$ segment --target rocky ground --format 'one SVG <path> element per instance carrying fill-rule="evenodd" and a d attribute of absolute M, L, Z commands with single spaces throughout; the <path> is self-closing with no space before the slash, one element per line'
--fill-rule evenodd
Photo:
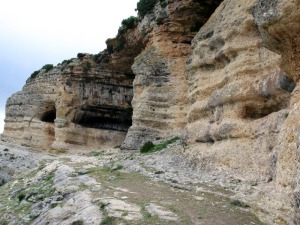
<path fill-rule="evenodd" d="M 70 224 L 74 225 L 87 224 L 174 224 L 223 225 L 221 224 L 242 225 L 263 224 L 252 213 L 253 209 L 236 196 L 232 191 L 236 188 L 238 181 L 229 178 L 218 179 L 216 174 L 202 174 L 185 161 L 180 154 L 182 150 L 179 142 L 170 145 L 160 152 L 145 154 L 121 151 L 117 148 L 104 150 L 95 149 L 90 152 L 74 152 L 54 151 L 44 152 L 0 142 L 0 174 L 2 185 L 0 189 L 0 224 Z"/>

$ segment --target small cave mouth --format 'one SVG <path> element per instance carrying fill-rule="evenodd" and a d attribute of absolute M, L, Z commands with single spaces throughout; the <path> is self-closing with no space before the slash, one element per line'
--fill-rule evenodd
<path fill-rule="evenodd" d="M 107 112 L 98 113 L 87 111 L 83 112 L 80 117 L 78 117 L 72 121 L 76 124 L 80 125 L 83 127 L 99 129 L 115 130 L 120 131 L 125 131 L 127 132 L 129 128 L 132 124 L 132 111 L 128 110 L 119 110 L 121 111 L 114 112 L 110 111 L 110 112 L 105 111 Z"/>
<path fill-rule="evenodd" d="M 276 112 L 284 108 L 285 107 L 279 106 L 281 105 L 263 106 L 247 105 L 242 108 L 241 117 L 244 119 L 259 119 L 269 115 L 270 114 L 274 112 Z"/>
<path fill-rule="evenodd" d="M 198 0 L 194 0 L 195 3 L 198 4 L 198 14 L 201 15 L 198 20 L 194 21 L 190 28 L 190 32 L 198 32 L 203 25 L 208 21 L 211 16 L 215 11 L 218 6 L 224 1 L 222 0 L 214 0 L 208 1 Z"/>
<path fill-rule="evenodd" d="M 44 112 L 41 118 L 41 121 L 49 123 L 54 123 L 54 122 L 56 118 L 56 111 L 57 110 L 53 109 L 52 110 Z"/>

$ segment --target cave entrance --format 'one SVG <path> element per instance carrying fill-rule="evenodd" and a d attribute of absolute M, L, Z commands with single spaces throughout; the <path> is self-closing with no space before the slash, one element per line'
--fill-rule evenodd
<path fill-rule="evenodd" d="M 87 111 L 81 111 L 81 112 L 77 114 L 81 116 L 76 116 L 76 119 L 73 120 L 74 123 L 88 128 L 103 129 L 125 131 L 127 132 L 129 128 L 132 124 L 132 108 L 126 109 L 114 109 L 114 110 L 106 108 L 98 108 L 96 111 L 95 109 L 91 110 L 91 109 Z"/>
<path fill-rule="evenodd" d="M 47 104 L 47 106 L 41 107 L 45 109 L 41 110 L 40 120 L 43 122 L 50 123 L 54 123 L 54 122 L 56 118 L 56 112 L 55 103 L 49 103 L 51 104 Z"/>
<path fill-rule="evenodd" d="M 193 32 L 198 32 L 203 25 L 207 22 L 216 9 L 223 1 L 224 0 L 214 0 L 208 1 L 198 0 L 194 0 L 195 3 L 198 4 L 196 8 L 197 8 L 197 13 L 199 16 L 199 17 L 190 28 L 190 31 Z"/>
<path fill-rule="evenodd" d="M 54 121 L 56 118 L 56 111 L 55 109 L 50 111 L 45 112 L 42 116 L 41 121 L 50 123 L 54 123 Z"/>
<path fill-rule="evenodd" d="M 243 106 L 241 113 L 241 117 L 244 119 L 259 119 L 269 115 L 270 114 L 274 112 L 276 112 L 287 107 L 287 104 L 271 105 L 266 105 L 268 104 L 262 105 L 258 105 L 252 104 L 254 105 L 247 105 Z"/>

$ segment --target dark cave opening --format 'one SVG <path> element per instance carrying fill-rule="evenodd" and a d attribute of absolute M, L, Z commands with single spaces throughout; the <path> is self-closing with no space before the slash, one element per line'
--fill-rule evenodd
<path fill-rule="evenodd" d="M 47 111 L 42 115 L 41 120 L 41 121 L 49 123 L 54 123 L 54 121 L 56 118 L 56 110 L 54 109 L 49 110 L 51 111 Z"/>
<path fill-rule="evenodd" d="M 123 110 L 118 110 L 114 111 L 112 110 L 100 112 L 96 112 L 86 111 L 76 120 L 73 121 L 74 123 L 88 128 L 103 129 L 113 130 L 124 131 L 128 131 L 129 128 L 132 124 L 132 109 L 121 109 Z"/>
<path fill-rule="evenodd" d="M 198 4 L 200 6 L 198 9 L 198 15 L 201 17 L 196 21 L 194 23 L 190 28 L 190 31 L 193 32 L 198 32 L 202 26 L 206 23 L 211 16 L 219 5 L 224 1 L 222 0 L 216 0 L 208 1 L 198 0 L 194 0 L 194 2 Z"/>
<path fill-rule="evenodd" d="M 272 105 L 268 106 L 266 105 L 262 106 L 254 105 L 247 105 L 243 107 L 242 112 L 242 118 L 247 119 L 259 119 L 269 115 L 270 114 L 274 112 L 276 112 L 286 107 L 279 105 Z"/>
<path fill-rule="evenodd" d="M 119 118 L 113 118 L 94 116 L 90 116 L 86 115 L 84 116 L 76 123 L 84 127 L 90 128 L 103 129 L 115 130 L 126 131 L 128 130 L 132 123 L 132 121 L 130 120 L 126 120 L 122 122 L 121 122 Z"/>

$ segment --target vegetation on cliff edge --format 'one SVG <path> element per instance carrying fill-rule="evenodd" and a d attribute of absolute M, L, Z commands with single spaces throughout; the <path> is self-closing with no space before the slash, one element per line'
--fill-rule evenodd
<path fill-rule="evenodd" d="M 152 10 L 158 1 L 159 0 L 140 0 L 137 4 L 137 9 L 136 9 L 138 12 L 139 16 L 143 17 Z"/>

